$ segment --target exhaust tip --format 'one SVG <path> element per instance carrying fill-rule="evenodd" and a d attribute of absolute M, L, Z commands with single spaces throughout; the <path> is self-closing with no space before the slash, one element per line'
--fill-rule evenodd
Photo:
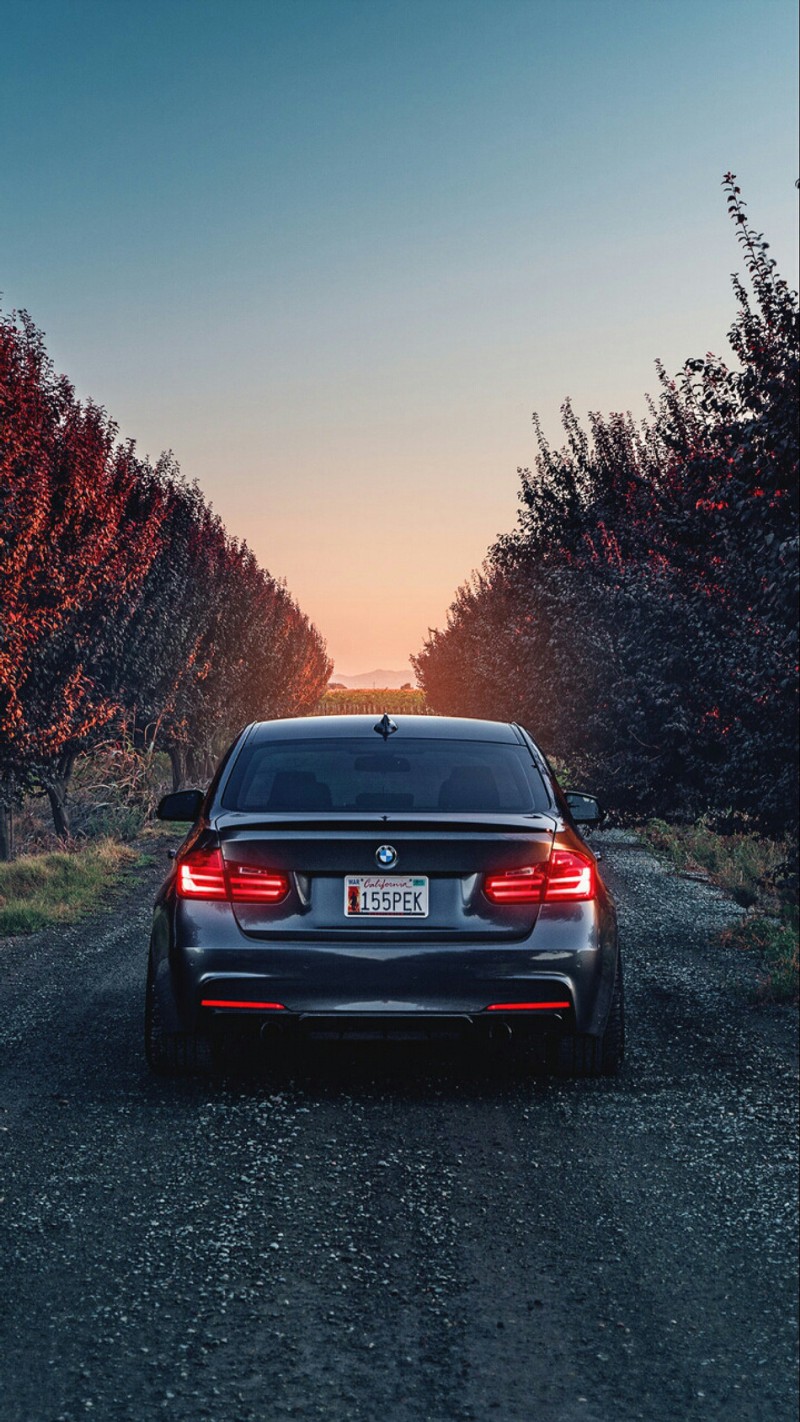
<path fill-rule="evenodd" d="M 501 1044 L 508 1044 L 512 1039 L 513 1035 L 511 1026 L 506 1021 L 494 1021 L 489 1028 L 489 1040 L 494 1043 Z"/>

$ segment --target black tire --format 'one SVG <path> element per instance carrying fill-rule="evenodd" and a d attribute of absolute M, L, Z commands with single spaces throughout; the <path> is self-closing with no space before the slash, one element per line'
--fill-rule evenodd
<path fill-rule="evenodd" d="M 601 1066 L 602 1074 L 611 1076 L 617 1074 L 623 1065 L 625 1049 L 625 1019 L 622 957 L 618 954 L 617 971 L 608 1020 L 602 1040 L 602 1059 Z"/>
<path fill-rule="evenodd" d="M 576 1033 L 565 1033 L 553 1042 L 551 1064 L 556 1074 L 563 1077 L 587 1077 L 612 1076 L 618 1074 L 624 1059 L 625 1032 L 624 1021 L 624 999 L 622 961 L 618 956 L 616 977 L 605 1032 L 600 1036 Z"/>
<path fill-rule="evenodd" d="M 145 1056 L 150 1069 L 155 1075 L 166 1076 L 188 1075 L 208 1072 L 212 1064 L 211 1046 L 207 1039 L 195 1033 L 169 1032 L 164 1027 L 152 962 L 149 958 L 145 999 Z"/>

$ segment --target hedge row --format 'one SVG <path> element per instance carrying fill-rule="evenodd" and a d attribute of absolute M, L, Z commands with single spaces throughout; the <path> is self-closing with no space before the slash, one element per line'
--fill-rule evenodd
<path fill-rule="evenodd" d="M 38 789 L 49 795 L 58 832 L 69 831 L 67 788 L 76 754 L 123 723 L 135 743 L 169 752 L 175 782 L 203 775 L 230 735 L 250 718 L 306 712 L 317 703 L 331 672 L 324 641 L 281 583 L 262 570 L 247 545 L 231 537 L 195 485 L 184 481 L 171 455 L 152 465 L 138 455 L 132 442 L 120 443 L 116 426 L 100 406 L 78 400 L 68 379 L 55 373 L 40 333 L 24 313 L 0 318 L 0 858 L 11 853 L 8 810 L 23 793 Z"/>
<path fill-rule="evenodd" d="M 536 423 L 538 453 L 534 469 L 521 470 L 521 508 L 516 529 L 491 547 L 483 571 L 458 591 L 444 628 L 432 632 L 415 662 L 418 681 L 436 711 L 518 718 L 616 807 L 631 814 L 749 816 L 773 832 L 795 822 L 798 541 L 798 320 L 797 297 L 777 274 L 763 237 L 750 227 L 734 176 L 727 174 L 724 186 L 746 264 L 750 290 L 734 276 L 738 312 L 729 337 L 736 360 L 729 365 L 712 355 L 689 361 L 674 380 L 659 365 L 660 395 L 642 424 L 625 414 L 592 415 L 585 431 L 568 402 L 562 410 L 566 444 L 553 451 Z"/>

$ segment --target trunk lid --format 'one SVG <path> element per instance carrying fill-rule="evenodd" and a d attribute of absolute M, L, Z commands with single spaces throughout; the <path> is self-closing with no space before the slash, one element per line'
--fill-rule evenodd
<path fill-rule="evenodd" d="M 254 815 L 231 811 L 218 817 L 214 824 L 226 865 L 241 864 L 287 872 L 293 888 L 282 905 L 233 903 L 233 910 L 242 931 L 260 939 L 339 941 L 346 938 L 365 942 L 477 940 L 523 938 L 531 932 L 539 905 L 512 906 L 491 904 L 482 893 L 483 876 L 538 863 L 549 858 L 556 826 L 554 818 L 545 814 L 425 815 L 304 814 Z M 347 876 L 414 876 L 428 878 L 428 916 L 412 918 L 348 917 L 344 912 L 345 880 Z M 390 869 L 380 868 L 374 856 L 383 844 L 395 849 L 398 859 Z"/>

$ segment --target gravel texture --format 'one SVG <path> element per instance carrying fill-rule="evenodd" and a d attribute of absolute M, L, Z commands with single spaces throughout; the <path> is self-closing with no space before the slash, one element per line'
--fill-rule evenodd
<path fill-rule="evenodd" d="M 1 944 L 2 1015 L 0 1417 L 5 1422 L 71 1422 L 91 1416 L 123 1422 L 157 1418 L 243 1422 L 289 1418 L 402 1422 L 501 1419 L 512 1422 L 592 1422 L 795 1419 L 796 1411 L 796 1035 L 791 1010 L 753 1006 L 754 965 L 746 956 L 716 947 L 713 934 L 740 911 L 715 890 L 663 867 L 627 833 L 607 831 L 593 840 L 618 901 L 626 960 L 629 1059 L 618 1081 L 565 1082 L 533 1076 L 519 1062 L 418 1045 L 314 1047 L 292 1062 L 232 1078 L 165 1082 L 148 1077 L 141 1050 L 141 1015 L 150 897 L 162 865 L 146 871 L 125 906 L 70 929 Z"/>

